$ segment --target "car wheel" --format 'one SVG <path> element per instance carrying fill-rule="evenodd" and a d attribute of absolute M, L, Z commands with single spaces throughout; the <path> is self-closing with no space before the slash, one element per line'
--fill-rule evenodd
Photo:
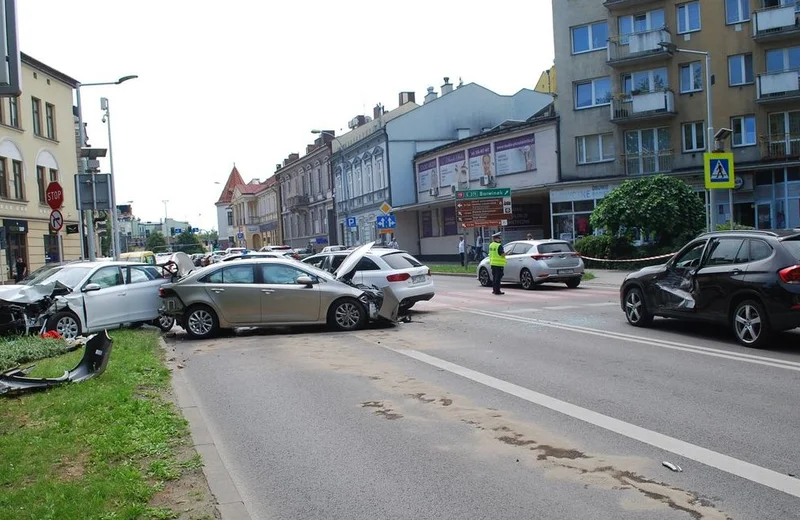
<path fill-rule="evenodd" d="M 65 339 L 74 339 L 80 336 L 82 332 L 80 322 L 76 315 L 68 311 L 61 311 L 49 318 L 46 324 L 46 330 L 55 331 Z"/>
<path fill-rule="evenodd" d="M 653 317 L 649 312 L 646 305 L 642 291 L 635 287 L 628 290 L 625 294 L 624 302 L 625 304 L 625 315 L 628 322 L 632 325 L 638 327 L 643 327 L 648 326 L 653 322 Z"/>
<path fill-rule="evenodd" d="M 157 319 L 153 321 L 153 326 L 154 325 L 164 332 L 168 332 L 174 327 L 175 323 L 175 318 L 170 316 L 162 315 Z"/>
<path fill-rule="evenodd" d="M 490 286 L 491 282 L 488 270 L 485 268 L 481 268 L 479 271 L 479 281 L 481 285 L 481 286 L 486 287 Z"/>
<path fill-rule="evenodd" d="M 526 290 L 530 290 L 534 289 L 535 285 L 533 277 L 531 272 L 526 268 L 521 270 L 520 281 L 522 288 Z"/>
<path fill-rule="evenodd" d="M 572 279 L 571 279 L 566 282 L 566 286 L 573 289 L 578 287 L 579 286 L 581 282 L 581 278 L 574 278 Z"/>
<path fill-rule="evenodd" d="M 219 329 L 219 321 L 214 311 L 210 308 L 204 305 L 196 305 L 189 308 L 185 316 L 185 323 L 184 328 L 189 336 L 194 339 L 206 339 L 216 334 Z"/>
<path fill-rule="evenodd" d="M 351 298 L 343 298 L 335 302 L 330 308 L 328 314 L 328 322 L 330 326 L 339 331 L 348 331 L 357 330 L 363 327 L 367 319 L 366 312 L 362 304 L 356 300 Z"/>
<path fill-rule="evenodd" d="M 758 302 L 754 300 L 745 300 L 737 305 L 733 314 L 732 325 L 738 342 L 745 346 L 755 348 L 761 348 L 768 342 L 772 332 L 768 320 L 766 313 L 762 305 Z"/>

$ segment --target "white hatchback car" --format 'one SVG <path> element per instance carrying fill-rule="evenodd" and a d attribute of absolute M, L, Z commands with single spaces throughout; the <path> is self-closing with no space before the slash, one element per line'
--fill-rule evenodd
<path fill-rule="evenodd" d="M 435 294 L 434 282 L 429 268 L 420 262 L 406 251 L 395 249 L 372 248 L 359 262 L 352 276 L 352 283 L 382 288 L 389 285 L 400 303 L 400 313 L 405 312 L 418 302 L 431 300 Z M 330 272 L 335 272 L 352 251 L 335 251 L 314 255 L 306 258 L 301 261 Z"/>
<path fill-rule="evenodd" d="M 542 283 L 564 283 L 570 288 L 578 288 L 584 272 L 584 264 L 579 255 L 568 242 L 560 240 L 524 240 L 507 243 L 503 245 L 507 263 L 504 270 L 502 282 L 515 283 L 521 284 L 524 289 L 529 290 Z M 491 286 L 492 280 L 490 263 L 488 257 L 480 262 L 477 272 L 477 277 L 482 286 Z"/>

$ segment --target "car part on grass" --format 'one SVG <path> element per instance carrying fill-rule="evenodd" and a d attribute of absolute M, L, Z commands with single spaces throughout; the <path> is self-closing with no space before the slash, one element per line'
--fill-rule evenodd
<path fill-rule="evenodd" d="M 107 332 L 107 330 L 93 335 L 86 341 L 84 354 L 77 366 L 58 378 L 34 378 L 25 376 L 35 365 L 22 368 L 19 367 L 0 373 L 0 394 L 8 395 L 15 393 L 45 389 L 72 382 L 80 382 L 97 376 L 103 373 L 107 366 L 113 343 Z"/>

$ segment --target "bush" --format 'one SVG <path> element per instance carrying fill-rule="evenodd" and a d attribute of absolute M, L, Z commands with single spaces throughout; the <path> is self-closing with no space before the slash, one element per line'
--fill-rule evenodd
<path fill-rule="evenodd" d="M 637 247 L 633 245 L 628 237 L 613 237 L 609 235 L 600 235 L 596 236 L 587 236 L 575 241 L 575 249 L 584 257 L 614 260 L 631 260 L 674 253 L 684 244 L 675 245 L 671 244 L 664 245 L 660 244 L 651 244 Z M 589 260 L 584 258 L 584 262 L 587 268 L 593 268 L 623 270 L 636 270 L 646 266 L 662 263 L 669 259 L 647 260 L 639 262 L 621 262 Z"/>
<path fill-rule="evenodd" d="M 755 228 L 751 226 L 747 226 L 739 223 L 734 223 L 734 230 L 754 230 Z M 717 224 L 715 229 L 718 231 L 723 231 L 732 230 L 729 222 L 724 224 Z"/>

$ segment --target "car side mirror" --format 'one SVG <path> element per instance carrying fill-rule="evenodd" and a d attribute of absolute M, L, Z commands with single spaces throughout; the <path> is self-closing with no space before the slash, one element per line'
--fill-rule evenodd
<path fill-rule="evenodd" d="M 315 284 L 315 280 L 312 277 L 308 276 L 300 276 L 296 279 L 296 283 L 310 288 L 311 287 Z"/>
<path fill-rule="evenodd" d="M 101 289 L 100 285 L 96 283 L 88 283 L 82 290 L 82 292 L 92 292 L 97 291 Z"/>

